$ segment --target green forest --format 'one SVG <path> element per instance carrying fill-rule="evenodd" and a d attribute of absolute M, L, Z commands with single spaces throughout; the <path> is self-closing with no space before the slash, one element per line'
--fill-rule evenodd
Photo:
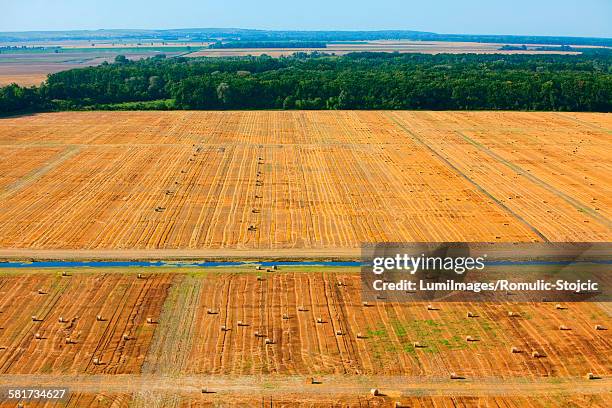
<path fill-rule="evenodd" d="M 119 55 L 113 63 L 104 63 L 96 67 L 69 70 L 50 75 L 45 83 L 38 87 L 27 88 L 11 85 L 0 89 L 0 113 L 9 114 L 24 111 L 166 109 L 386 109 L 586 111 L 610 112 L 612 108 L 612 58 L 609 54 L 557 55 L 439 55 L 380 53 L 353 53 L 342 57 L 315 53 L 311 54 L 297 53 L 292 57 L 274 58 L 268 56 L 221 58 L 166 58 L 162 55 L 133 62 Z"/>

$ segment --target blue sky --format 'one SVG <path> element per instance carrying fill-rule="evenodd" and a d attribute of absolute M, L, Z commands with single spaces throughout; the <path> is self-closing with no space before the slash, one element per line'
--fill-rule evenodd
<path fill-rule="evenodd" d="M 275 29 L 322 30 L 343 29 L 348 30 L 407 29 L 445 33 L 546 35 L 564 35 L 612 37 L 612 0 L 315 0 L 300 1 L 280 0 L 28 0 L 0 0 L 0 31 L 54 30 L 116 28 L 170 28 L 227 27 Z"/>

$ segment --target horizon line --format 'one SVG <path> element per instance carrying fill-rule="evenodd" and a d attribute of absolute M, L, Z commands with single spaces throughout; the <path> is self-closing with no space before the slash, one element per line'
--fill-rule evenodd
<path fill-rule="evenodd" d="M 17 34 L 40 33 L 65 33 L 88 32 L 102 32 L 125 31 L 142 32 L 151 31 L 155 32 L 164 31 L 185 31 L 208 30 L 228 31 L 235 30 L 249 31 L 272 32 L 332 33 L 333 32 L 353 33 L 364 32 L 374 33 L 379 32 L 402 32 L 441 35 L 474 36 L 484 37 L 493 36 L 518 37 L 557 38 L 581 38 L 610 40 L 612 37 L 587 36 L 573 35 L 562 35 L 548 34 L 544 35 L 536 34 L 499 34 L 451 33 L 440 33 L 432 31 L 425 31 L 410 29 L 396 29 L 392 28 L 378 29 L 276 29 L 254 28 L 224 27 L 183 27 L 181 28 L 91 28 L 78 29 L 74 28 L 66 29 L 46 29 L 15 31 L 0 31 L 0 34 Z"/>

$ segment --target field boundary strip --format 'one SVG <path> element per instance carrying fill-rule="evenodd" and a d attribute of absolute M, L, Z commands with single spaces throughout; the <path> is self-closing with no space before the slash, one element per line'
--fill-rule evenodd
<path fill-rule="evenodd" d="M 186 367 L 193 344 L 198 304 L 201 293 L 201 281 L 188 275 L 180 276 L 174 281 L 162 307 L 159 320 L 167 323 L 156 328 L 152 340 L 141 369 L 143 374 L 150 374 L 177 375 Z"/>

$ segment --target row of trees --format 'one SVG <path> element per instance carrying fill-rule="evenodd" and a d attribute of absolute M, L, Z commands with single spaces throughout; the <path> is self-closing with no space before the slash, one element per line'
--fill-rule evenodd
<path fill-rule="evenodd" d="M 36 88 L 22 88 L 14 85 L 0 89 L 0 112 L 11 112 L 23 110 L 107 109 L 159 108 L 186 109 L 425 109 L 440 110 L 455 109 L 612 111 L 612 57 L 605 55 L 576 56 L 536 55 L 438 55 L 366 53 L 356 53 L 341 57 L 318 54 L 311 56 L 300 54 L 285 58 L 258 57 L 190 59 L 157 57 L 133 62 L 119 56 L 115 63 L 51 74 L 45 84 Z"/>

